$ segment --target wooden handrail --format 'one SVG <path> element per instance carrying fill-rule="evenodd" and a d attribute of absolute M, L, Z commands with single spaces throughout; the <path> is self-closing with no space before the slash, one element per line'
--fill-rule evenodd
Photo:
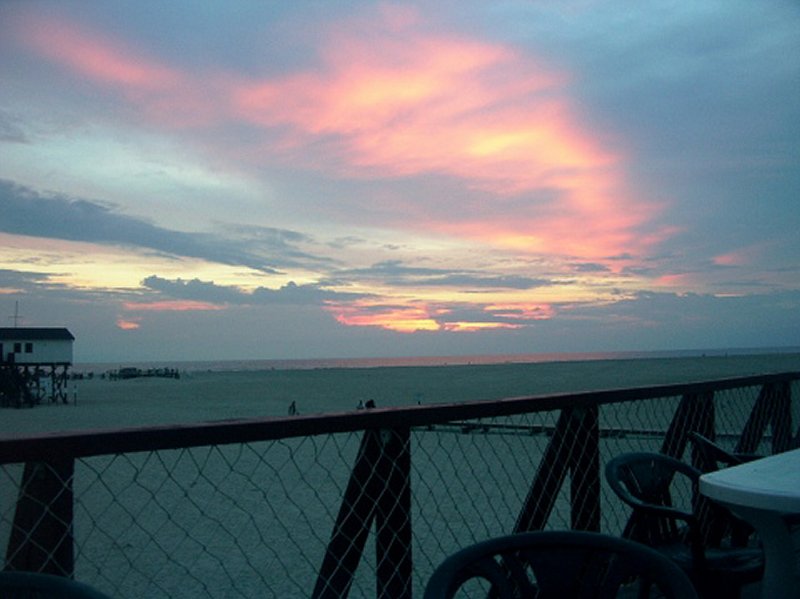
<path fill-rule="evenodd" d="M 437 404 L 272 418 L 227 420 L 186 424 L 177 424 L 149 427 L 69 432 L 34 435 L 22 438 L 0 439 L 0 464 L 46 460 L 64 456 L 79 457 L 263 441 L 298 437 L 386 428 L 427 426 L 461 420 L 498 417 L 517 414 L 596 406 L 606 404 L 664 397 L 691 395 L 737 388 L 800 380 L 800 372 L 781 373 L 690 383 L 574 393 L 567 393 L 471 402 Z"/>

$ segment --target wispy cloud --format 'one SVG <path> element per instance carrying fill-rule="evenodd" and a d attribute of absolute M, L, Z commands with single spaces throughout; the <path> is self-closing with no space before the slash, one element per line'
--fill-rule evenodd
<path fill-rule="evenodd" d="M 368 268 L 339 270 L 334 273 L 335 277 L 352 281 L 365 280 L 379 281 L 387 285 L 401 287 L 435 287 L 460 289 L 466 292 L 497 289 L 530 290 L 555 284 L 550 279 L 515 275 L 493 274 L 476 270 L 432 268 L 405 265 L 400 261 L 394 260 L 377 263 Z"/>
<path fill-rule="evenodd" d="M 233 230 L 239 237 L 233 235 L 225 237 L 210 233 L 192 233 L 166 229 L 152 223 L 117 212 L 112 206 L 84 199 L 76 199 L 38 192 L 0 179 L 0 232 L 12 234 L 142 248 L 160 252 L 177 257 L 191 257 L 229 265 L 244 266 L 266 273 L 278 273 L 280 269 L 304 260 L 314 261 L 313 257 L 297 249 L 293 244 L 306 239 L 301 235 L 291 231 L 254 227 L 237 227 Z"/>
<path fill-rule="evenodd" d="M 571 77 L 510 46 L 429 30 L 421 13 L 384 5 L 364 17 L 344 19 L 323 36 L 317 48 L 317 65 L 278 76 L 247 77 L 240 73 L 188 72 L 149 55 L 142 48 L 63 19 L 39 21 L 34 14 L 22 20 L 25 42 L 43 56 L 99 86 L 122 93 L 124 99 L 161 127 L 191 130 L 200 139 L 219 126 L 247 125 L 252 142 L 242 142 L 228 159 L 244 160 L 257 169 L 267 159 L 350 179 L 437 175 L 461 181 L 464 189 L 474 188 L 489 194 L 492 210 L 479 213 L 454 210 L 444 219 L 407 196 L 396 206 L 385 196 L 384 218 L 402 221 L 409 208 L 418 213 L 415 226 L 426 231 L 485 242 L 519 252 L 564 254 L 597 260 L 622 252 L 641 253 L 668 234 L 663 231 L 642 235 L 642 227 L 649 226 L 661 207 L 647 198 L 636 197 L 625 179 L 625 158 L 620 148 L 609 148 L 581 116 L 574 100 Z M 573 223 L 583 222 L 579 235 Z"/>
<path fill-rule="evenodd" d="M 342 175 L 353 177 L 447 175 L 490 193 L 493 210 L 481 213 L 478 221 L 470 211 L 452 210 L 444 221 L 415 204 L 420 228 L 476 239 L 521 251 L 563 254 L 599 258 L 623 252 L 640 252 L 666 234 L 637 235 L 637 230 L 655 216 L 660 206 L 632 195 L 624 178 L 624 156 L 602 144 L 586 122 L 582 122 L 572 100 L 569 76 L 547 67 L 509 47 L 478 42 L 464 37 L 425 33 L 419 25 L 420 17 L 403 10 L 400 18 L 389 9 L 370 21 L 368 33 L 364 20 L 342 26 L 319 47 L 319 67 L 279 78 L 240 84 L 233 97 L 243 119 L 267 128 L 284 127 L 283 148 L 296 147 L 298 157 L 322 140 L 321 151 L 334 154 Z M 527 202 L 512 201 L 513 209 L 507 208 L 508 198 L 533 193 Z M 575 221 L 584 223 L 576 236 Z M 403 197 L 404 208 L 415 201 Z"/>

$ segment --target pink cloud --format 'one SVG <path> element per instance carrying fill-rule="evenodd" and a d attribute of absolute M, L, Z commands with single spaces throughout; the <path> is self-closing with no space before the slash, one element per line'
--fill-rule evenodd
<path fill-rule="evenodd" d="M 97 33 L 96 31 L 85 29 L 74 23 L 52 18 L 28 18 L 21 18 L 19 35 L 38 50 L 40 54 L 54 61 L 65 65 L 89 78 L 110 84 L 134 88 L 154 90 L 162 89 L 174 85 L 181 77 L 178 72 L 137 55 L 135 49 L 126 47 L 117 40 Z"/>
<path fill-rule="evenodd" d="M 511 247 L 522 251 L 570 254 L 593 259 L 642 251 L 658 238 L 640 236 L 636 230 L 655 216 L 660 207 L 633 196 L 624 177 L 624 155 L 606 148 L 580 116 L 569 95 L 570 76 L 547 68 L 507 47 L 459 37 L 423 32 L 412 18 L 372 23 L 373 35 L 343 25 L 321 46 L 321 66 L 278 79 L 244 82 L 233 92 L 234 108 L 242 119 L 267 127 L 286 127 L 285 149 L 295 146 L 298 157 L 311 141 L 324 137 L 337 158 L 332 163 L 342 176 L 359 177 L 443 174 L 464 181 L 468 186 L 487 192 L 486 201 L 496 205 L 496 210 L 473 221 L 469 211 L 454 210 L 441 219 L 417 205 L 411 226 Z M 544 190 L 552 199 L 506 209 L 505 204 L 524 194 Z M 402 197 L 395 211 L 407 215 L 413 203 Z"/>
<path fill-rule="evenodd" d="M 570 95 L 571 75 L 540 64 L 535 58 L 508 46 L 433 31 L 413 9 L 382 6 L 356 18 L 327 26 L 318 45 L 318 65 L 277 77 L 246 77 L 237 73 L 189 73 L 173 67 L 132 45 L 69 22 L 29 17 L 22 35 L 41 55 L 122 94 L 158 127 L 194 130 L 200 137 L 230 123 L 248 126 L 257 140 L 250 146 L 243 142 L 234 148 L 203 142 L 207 150 L 224 159 L 259 166 L 265 161 L 286 160 L 303 167 L 351 178 L 410 177 L 422 174 L 445 175 L 484 193 L 494 209 L 475 212 L 457 209 L 435 213 L 421 201 L 381 198 L 383 213 L 400 225 L 457 236 L 529 253 L 552 253 L 600 260 L 611 255 L 641 253 L 666 232 L 644 237 L 637 231 L 655 217 L 660 207 L 633 195 L 624 177 L 625 155 L 617 148 L 607 148 L 580 113 Z M 547 198 L 519 202 L 527 193 Z"/>
<path fill-rule="evenodd" d="M 119 329 L 124 330 L 135 330 L 140 328 L 140 324 L 138 322 L 131 320 L 127 320 L 121 318 L 117 320 L 116 325 Z"/>
<path fill-rule="evenodd" d="M 170 66 L 156 57 L 151 56 L 138 45 L 121 40 L 70 20 L 29 12 L 15 15 L 14 31 L 21 44 L 34 50 L 40 55 L 78 75 L 110 90 L 121 92 L 129 102 L 138 107 L 146 118 L 161 127 L 181 128 L 205 125 L 220 117 L 212 91 L 203 78 Z"/>
<path fill-rule="evenodd" d="M 426 307 L 417 305 L 381 307 L 361 302 L 354 302 L 349 304 L 330 304 L 327 309 L 339 323 L 349 326 L 370 326 L 403 333 L 411 333 L 419 331 L 436 331 L 441 328 L 439 324 L 432 316 Z"/>
<path fill-rule="evenodd" d="M 741 266 L 749 264 L 753 262 L 755 255 L 759 250 L 752 248 L 741 248 L 741 249 L 718 255 L 713 257 L 712 260 L 715 265 L 724 266 Z"/>

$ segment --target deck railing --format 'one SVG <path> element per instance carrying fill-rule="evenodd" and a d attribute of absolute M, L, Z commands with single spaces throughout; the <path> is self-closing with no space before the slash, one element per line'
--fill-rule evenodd
<path fill-rule="evenodd" d="M 630 513 L 607 490 L 601 468 L 610 457 L 625 451 L 657 451 L 696 462 L 701 458 L 687 450 L 689 432 L 696 431 L 735 451 L 772 453 L 796 446 L 795 428 L 800 412 L 800 372 L 688 384 L 450 404 L 360 410 L 348 413 L 63 434 L 0 440 L 0 542 L 6 549 L 4 568 L 51 572 L 74 577 L 116 597 L 288 597 L 418 597 L 434 567 L 455 549 L 488 537 L 523 530 L 566 527 L 620 534 Z"/>

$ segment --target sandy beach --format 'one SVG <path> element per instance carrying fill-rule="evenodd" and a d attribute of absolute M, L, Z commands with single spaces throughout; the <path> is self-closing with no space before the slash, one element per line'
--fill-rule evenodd
<path fill-rule="evenodd" d="M 99 456 L 77 460 L 75 478 L 76 577 L 118 597 L 307 597 L 315 581 L 359 446 L 361 434 L 347 433 L 264 442 Z M 372 399 L 380 406 L 466 401 L 587 390 L 656 385 L 800 370 L 800 354 L 765 355 L 422 367 L 389 367 L 182 373 L 181 378 L 87 379 L 73 381 L 77 405 L 44 404 L 31 409 L 3 409 L 0 434 L 9 437 L 66 430 L 106 429 L 239 418 L 285 416 L 292 401 L 302 413 L 352 411 L 360 401 Z M 434 565 L 459 546 L 511 530 L 550 437 L 544 434 L 466 432 L 456 429 L 415 429 L 411 438 L 414 539 L 414 592 L 419 594 Z M 600 417 L 605 424 L 665 431 L 680 397 L 607 406 Z M 0 487 L 0 545 L 7 542 L 23 466 L 14 463 L 0 469 L 8 483 Z M 601 438 L 601 462 L 623 451 L 659 450 L 660 436 L 634 434 Z M 737 392 L 719 399 L 718 427 L 740 430 L 750 397 Z M 368 542 L 350 597 L 374 597 L 374 551 Z M 606 488 L 601 493 L 603 530 L 618 535 L 627 514 Z M 569 486 L 563 486 L 548 525 L 568 529 L 570 520 Z M 553 423 L 556 413 L 544 412 L 498 419 L 497 423 L 537 427 Z"/>
<path fill-rule="evenodd" d="M 120 380 L 96 377 L 70 382 L 70 405 L 44 403 L 31 409 L 6 409 L 0 412 L 0 437 L 14 437 L 58 431 L 119 428 L 240 418 L 255 418 L 287 415 L 290 404 L 294 402 L 299 412 L 304 414 L 347 411 L 372 398 L 379 407 L 481 400 L 555 393 L 667 384 L 800 370 L 800 354 L 794 353 L 676 358 L 661 358 L 442 366 L 302 369 L 287 370 L 183 372 L 180 379 L 162 378 L 139 378 Z"/>

